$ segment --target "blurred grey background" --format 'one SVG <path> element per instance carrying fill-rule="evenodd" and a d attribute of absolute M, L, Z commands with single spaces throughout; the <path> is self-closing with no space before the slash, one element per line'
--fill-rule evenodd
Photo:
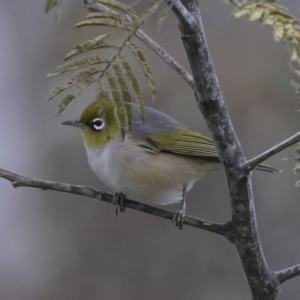
<path fill-rule="evenodd" d="M 250 299 L 250 295 L 235 248 L 223 238 L 188 226 L 179 232 L 169 221 L 127 209 L 125 213 L 116 217 L 112 206 L 89 198 L 29 188 L 13 189 L 8 181 L 0 179 L 0 300 L 73 299 L 180 299 L 231 300 Z M 19 1 L 1 0 L 0 7 L 0 167 L 25 175 L 105 189 L 89 169 L 80 136 L 73 128 L 60 126 L 61 121 L 78 116 L 82 109 L 93 100 L 95 93 L 93 89 L 84 94 L 74 107 L 57 118 L 53 116 L 60 98 L 46 102 L 49 91 L 67 76 L 47 79 L 46 74 L 60 64 L 65 54 L 75 45 L 99 34 L 99 28 L 74 30 L 72 26 L 87 14 L 81 0 L 64 2 L 60 21 L 56 23 L 54 13 L 44 14 L 45 1 Z M 289 55 L 286 47 L 274 41 L 270 30 L 258 23 L 251 23 L 246 18 L 235 20 L 230 13 L 232 7 L 220 1 L 200 0 L 202 15 L 212 56 L 234 125 L 248 158 L 256 155 L 298 131 L 300 102 L 289 83 L 294 76 L 288 66 Z M 278 270 L 300 262 L 300 190 L 294 187 L 297 177 L 292 174 L 293 163 L 281 160 L 294 152 L 292 147 L 267 161 L 272 165 L 283 170 L 280 174 L 253 173 L 253 185 L 261 238 L 267 261 L 272 269 Z M 154 54 L 142 46 L 146 50 L 158 83 L 159 94 L 154 104 L 149 97 L 147 104 L 160 109 L 190 127 L 208 135 L 208 130 L 196 106 L 192 91 L 183 80 Z M 188 214 L 209 220 L 222 222 L 230 219 L 230 207 L 225 177 L 222 171 L 216 171 L 205 176 L 188 195 Z M 155 18 L 144 26 L 144 30 L 158 42 L 188 69 L 188 65 L 175 20 L 171 13 L 158 34 L 155 28 Z M 299 299 L 300 290 L 299 277 L 282 285 L 281 299 Z M 299 18 L 299 0 L 281 1 Z M 126 36 L 120 31 L 113 31 L 117 39 Z"/>

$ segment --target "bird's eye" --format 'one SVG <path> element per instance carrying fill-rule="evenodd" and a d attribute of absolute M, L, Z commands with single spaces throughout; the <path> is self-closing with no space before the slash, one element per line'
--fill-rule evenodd
<path fill-rule="evenodd" d="M 92 125 L 91 123 L 93 129 L 97 131 L 100 131 L 102 128 L 103 130 L 103 128 L 105 124 L 104 120 L 101 118 L 95 118 L 94 120 L 93 118 Z"/>

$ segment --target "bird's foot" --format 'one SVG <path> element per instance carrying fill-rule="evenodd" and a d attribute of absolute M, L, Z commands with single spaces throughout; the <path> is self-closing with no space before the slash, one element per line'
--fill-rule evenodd
<path fill-rule="evenodd" d="M 176 227 L 180 228 L 178 229 L 183 229 L 184 220 L 186 213 L 186 198 L 187 186 L 186 182 L 183 186 L 182 203 L 182 205 L 181 209 L 176 212 L 173 218 L 172 223 L 176 222 L 175 223 Z"/>
<path fill-rule="evenodd" d="M 179 210 L 175 213 L 175 214 L 173 218 L 172 223 L 175 223 L 175 226 L 179 228 L 179 229 L 183 229 L 184 220 L 186 212 L 185 209 L 181 209 Z"/>
<path fill-rule="evenodd" d="M 119 210 L 121 211 L 119 212 L 124 212 L 126 208 L 125 205 L 126 197 L 123 193 L 119 192 L 121 193 L 115 193 L 114 195 L 113 202 L 116 215 L 118 215 Z"/>

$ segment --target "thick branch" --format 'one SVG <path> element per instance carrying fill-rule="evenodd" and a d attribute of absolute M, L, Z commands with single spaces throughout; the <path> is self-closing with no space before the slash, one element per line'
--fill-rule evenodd
<path fill-rule="evenodd" d="M 143 42 L 161 58 L 173 69 L 194 89 L 194 82 L 193 78 L 189 72 L 182 67 L 173 57 L 160 46 L 146 34 L 141 30 L 136 31 L 136 36 Z M 114 10 L 94 1 L 95 0 L 85 0 L 83 1 L 87 9 L 92 12 L 100 12 L 104 11 L 115 12 Z M 128 15 L 127 14 L 128 21 L 132 21 L 130 16 Z"/>
<path fill-rule="evenodd" d="M 178 0 L 167 0 L 166 2 L 170 5 L 172 5 L 172 9 L 176 14 L 178 18 L 182 25 L 183 25 L 191 30 L 195 30 L 197 27 L 197 23 L 193 15 L 190 14 L 190 13 L 182 3 Z"/>
<path fill-rule="evenodd" d="M 273 147 L 263 153 L 252 159 L 247 161 L 245 165 L 245 170 L 249 171 L 252 170 L 256 167 L 261 163 L 271 157 L 285 149 L 294 144 L 300 141 L 300 131 L 289 138 Z"/>
<path fill-rule="evenodd" d="M 81 195 L 97 199 L 109 203 L 113 203 L 113 195 L 109 193 L 97 190 L 90 187 L 63 183 L 39 179 L 23 176 L 0 168 L 0 177 L 9 180 L 15 188 L 24 186 L 27 187 L 39 188 L 43 190 L 51 190 Z M 211 222 L 187 216 L 184 219 L 184 224 L 195 227 L 224 236 L 229 240 L 233 242 L 233 237 L 231 233 L 231 223 L 229 222 L 224 224 Z M 141 203 L 132 200 L 126 199 L 125 204 L 126 207 L 170 220 L 173 220 L 174 214 L 173 212 Z"/>
<path fill-rule="evenodd" d="M 185 26 L 185 22 L 180 22 L 180 27 L 182 39 L 187 55 L 195 82 L 195 94 L 198 105 L 206 121 L 209 128 L 215 144 L 221 161 L 224 165 L 226 174 L 231 201 L 233 231 L 235 234 L 235 244 L 250 288 L 252 293 L 252 298 L 258 300 L 276 300 L 279 290 L 279 285 L 272 272 L 267 265 L 262 249 L 259 237 L 253 195 L 251 180 L 251 176 L 247 176 L 243 167 L 246 162 L 244 154 L 231 122 L 211 58 L 205 36 L 199 8 L 197 0 L 180 0 L 198 22 L 197 28 L 192 30 L 190 26 Z M 179 20 L 178 12 L 173 9 Z"/>
<path fill-rule="evenodd" d="M 282 283 L 288 280 L 300 275 L 300 265 L 296 265 L 296 266 L 291 267 L 281 271 L 275 272 L 276 277 L 279 283 Z"/>

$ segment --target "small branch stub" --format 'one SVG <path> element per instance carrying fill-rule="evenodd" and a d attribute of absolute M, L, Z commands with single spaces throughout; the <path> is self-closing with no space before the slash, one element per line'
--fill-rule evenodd
<path fill-rule="evenodd" d="M 245 164 L 245 168 L 246 172 L 248 172 L 252 170 L 258 166 L 258 165 L 274 155 L 295 144 L 300 141 L 300 131 L 289 138 L 271 148 L 263 153 L 252 159 L 247 161 Z"/>
<path fill-rule="evenodd" d="M 288 280 L 298 276 L 300 275 L 300 264 L 299 264 L 281 271 L 276 272 L 275 274 L 278 281 L 281 284 Z"/>

